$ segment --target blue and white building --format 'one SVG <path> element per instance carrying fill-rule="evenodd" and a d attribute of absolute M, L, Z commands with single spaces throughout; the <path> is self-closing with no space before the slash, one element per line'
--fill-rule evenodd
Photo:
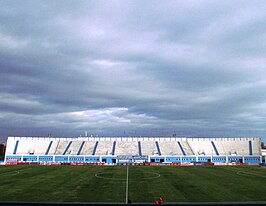
<path fill-rule="evenodd" d="M 115 164 L 136 163 L 150 162 L 159 163 L 191 163 L 198 162 L 229 163 L 240 163 L 256 165 L 262 163 L 261 143 L 261 139 L 256 137 L 230 138 L 198 138 L 176 137 L 89 137 L 67 138 L 37 137 L 8 137 L 5 158 L 5 163 L 18 162 L 45 163 L 97 163 Z"/>

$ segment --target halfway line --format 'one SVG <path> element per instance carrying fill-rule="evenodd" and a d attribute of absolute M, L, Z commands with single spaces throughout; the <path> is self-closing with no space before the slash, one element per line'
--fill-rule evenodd
<path fill-rule="evenodd" d="M 128 173 L 129 169 L 127 165 L 127 173 L 126 186 L 126 204 L 128 204 L 128 181 L 129 171 Z"/>

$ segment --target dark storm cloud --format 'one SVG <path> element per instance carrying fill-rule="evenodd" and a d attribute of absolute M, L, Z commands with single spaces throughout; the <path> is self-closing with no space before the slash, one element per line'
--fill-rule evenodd
<path fill-rule="evenodd" d="M 252 2 L 244 1 L 169 1 L 165 2 L 121 1 L 0 1 L 0 117 L 1 121 L 0 134 L 4 136 L 9 135 L 45 135 L 50 132 L 60 136 L 77 135 L 82 131 L 89 130 L 95 133 L 118 135 L 128 135 L 127 131 L 142 130 L 146 134 L 157 128 L 188 135 L 224 135 L 230 136 L 239 135 L 258 135 L 265 137 L 266 80 L 265 57 L 266 19 L 264 3 L 259 1 Z"/>

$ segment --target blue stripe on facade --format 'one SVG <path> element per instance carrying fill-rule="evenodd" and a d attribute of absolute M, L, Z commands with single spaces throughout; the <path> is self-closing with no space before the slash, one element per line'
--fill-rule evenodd
<path fill-rule="evenodd" d="M 219 155 L 219 153 L 216 147 L 214 142 L 212 140 L 211 143 L 215 151 L 216 155 Z"/>
<path fill-rule="evenodd" d="M 13 153 L 14 154 L 16 154 L 19 142 L 19 140 L 17 140 L 15 146 Z"/>
<path fill-rule="evenodd" d="M 181 150 L 183 155 L 185 156 L 186 154 L 180 142 L 179 141 L 177 142 Z"/>
<path fill-rule="evenodd" d="M 138 143 L 139 156 L 142 156 L 141 143 L 139 140 Z"/>
<path fill-rule="evenodd" d="M 85 141 L 83 141 L 78 151 L 77 155 L 81 155 L 80 154 L 85 143 Z"/>
<path fill-rule="evenodd" d="M 156 143 L 157 151 L 158 149 L 158 154 L 161 155 L 161 153 L 158 141 L 154 142 Z"/>
<path fill-rule="evenodd" d="M 72 141 L 70 141 L 65 150 L 63 153 L 64 156 L 71 145 L 72 143 Z"/>
<path fill-rule="evenodd" d="M 252 141 L 249 141 L 249 155 L 253 155 L 252 146 Z"/>
<path fill-rule="evenodd" d="M 116 154 L 115 153 L 116 143 L 116 141 L 113 142 L 112 155 Z"/>
<path fill-rule="evenodd" d="M 95 155 L 97 148 L 99 142 L 97 141 L 96 141 L 92 155 Z"/>
<path fill-rule="evenodd" d="M 45 155 L 48 155 L 53 142 L 54 141 L 50 141 L 49 145 L 46 151 Z"/>

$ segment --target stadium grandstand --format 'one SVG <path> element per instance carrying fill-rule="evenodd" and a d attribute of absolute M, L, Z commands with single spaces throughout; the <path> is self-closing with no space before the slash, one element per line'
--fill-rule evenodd
<path fill-rule="evenodd" d="M 38 137 L 8 137 L 4 162 L 6 164 L 27 163 L 46 164 L 59 163 L 64 164 L 68 163 L 85 164 L 101 164 L 116 165 L 139 164 L 182 164 L 205 163 L 211 163 L 216 165 L 229 164 L 240 164 L 257 165 L 262 163 L 261 139 L 256 137 L 252 138 L 198 138 L 176 137 L 88 137 L 66 138 Z"/>

